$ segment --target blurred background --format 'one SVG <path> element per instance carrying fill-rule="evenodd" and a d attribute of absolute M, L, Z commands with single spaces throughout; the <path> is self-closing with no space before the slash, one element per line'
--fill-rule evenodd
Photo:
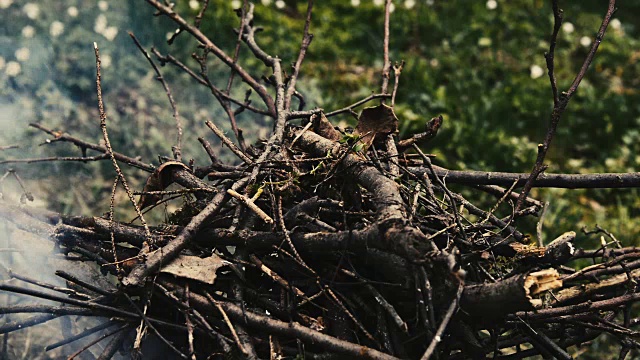
<path fill-rule="evenodd" d="M 0 0 L 0 147 L 18 144 L 19 148 L 0 151 L 0 160 L 52 156 L 80 156 L 79 150 L 66 143 L 43 144 L 48 135 L 27 126 L 35 122 L 97 144 L 101 139 L 95 91 L 94 41 L 100 46 L 103 66 L 102 81 L 110 138 L 115 150 L 157 165 L 159 156 L 169 156 L 176 137 L 171 107 L 155 74 L 126 32 L 133 32 L 148 51 L 152 46 L 199 70 L 191 55 L 198 45 L 183 33 L 170 46 L 167 42 L 177 30 L 167 19 L 155 17 L 145 1 L 40 0 Z M 394 0 L 391 18 L 390 52 L 392 61 L 405 61 L 395 108 L 400 122 L 400 139 L 421 131 L 431 117 L 442 114 L 445 121 L 437 137 L 423 149 L 436 155 L 435 163 L 453 169 L 529 172 L 535 160 L 537 143 L 542 142 L 550 118 L 552 99 L 544 58 L 553 24 L 550 1 L 536 0 L 501 1 Z M 625 0 L 619 6 L 591 68 L 563 116 L 547 159 L 550 173 L 637 172 L 640 162 L 640 43 L 636 24 L 640 23 L 640 0 Z M 315 3 L 311 31 L 315 36 L 303 66 L 298 87 L 310 108 L 338 109 L 380 90 L 382 60 L 384 0 L 322 0 Z M 549 203 L 542 229 L 547 242 L 565 231 L 600 226 L 612 232 L 625 245 L 638 245 L 640 197 L 637 189 L 598 190 L 534 189 L 532 195 Z M 87 163 L 0 164 L 0 177 L 9 169 L 15 169 L 35 198 L 36 205 L 67 214 L 98 215 L 108 211 L 109 194 L 115 174 L 109 161 Z M 234 162 L 203 123 L 209 119 L 230 132 L 226 116 L 209 92 L 169 64 L 161 69 L 176 98 L 184 128 L 183 157 L 203 166 L 209 160 L 196 139 L 200 135 L 214 143 L 225 161 Z M 588 52 L 606 9 L 605 0 L 559 1 L 565 15 L 556 51 L 556 73 L 560 90 L 567 89 Z M 281 58 L 286 66 L 296 60 L 301 38 L 307 1 L 256 0 L 255 24 L 265 28 L 256 38 L 266 51 Z M 234 54 L 239 19 L 233 10 L 242 6 L 241 0 L 212 0 L 202 22 L 202 31 L 229 54 Z M 237 119 L 249 142 L 268 136 L 272 121 L 245 111 Z M 239 62 L 257 78 L 271 73 L 242 46 Z M 211 60 L 208 71 L 213 82 L 224 89 L 230 74 L 227 66 Z M 202 6 L 199 0 L 176 0 L 177 10 L 192 21 Z M 19 202 L 21 192 L 13 176 L 1 181 L 4 196 Z M 136 169 L 123 168 L 133 188 L 141 190 L 148 174 Z M 117 217 L 125 221 L 133 217 L 124 193 L 119 191 Z M 582 359 L 606 356 L 606 341 L 597 341 Z M 178 205 L 168 205 L 148 215 L 160 222 Z M 237 78 L 232 92 L 240 99 L 247 89 Z M 521 225 L 535 235 L 535 219 L 524 219 Z M 356 124 L 354 119 L 348 115 L 336 119 L 342 126 Z M 10 253 L 0 261 L 19 261 L 20 254 Z M 578 238 L 578 246 L 594 246 L 593 240 Z M 473 199 L 490 207 L 494 199 Z M 2 246 L 12 247 L 6 235 Z"/>

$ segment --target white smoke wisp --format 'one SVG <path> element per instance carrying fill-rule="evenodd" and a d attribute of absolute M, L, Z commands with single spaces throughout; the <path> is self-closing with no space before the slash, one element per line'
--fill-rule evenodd
<path fill-rule="evenodd" d="M 94 264 L 77 261 L 68 261 L 52 241 L 20 229 L 10 222 L 0 219 L 0 284 L 11 285 L 55 295 L 66 297 L 61 288 L 90 294 L 94 297 L 98 295 L 77 286 L 73 286 L 54 274 L 56 270 L 61 270 L 99 287 L 113 290 L 114 286 L 103 278 Z M 0 359 L 53 359 L 66 358 L 106 332 L 111 331 L 114 327 L 104 329 L 84 338 L 45 352 L 44 346 L 51 345 L 107 322 L 107 318 L 83 316 L 62 316 L 58 317 L 37 311 L 36 313 L 7 314 L 0 315 L 0 333 L 3 341 L 0 347 Z M 0 291 L 0 310 L 18 306 L 47 305 L 54 307 L 64 306 L 59 303 L 31 296 L 17 294 L 6 291 Z M 109 340 L 108 339 L 90 347 L 76 359 L 94 359 L 99 356 Z M 21 328 L 6 333 L 11 328 L 33 319 L 45 319 L 52 318 L 34 326 Z M 60 291 L 44 287 L 49 285 L 57 287 Z M 40 285 L 29 283 L 36 280 Z M 118 355 L 114 359 L 126 358 Z"/>

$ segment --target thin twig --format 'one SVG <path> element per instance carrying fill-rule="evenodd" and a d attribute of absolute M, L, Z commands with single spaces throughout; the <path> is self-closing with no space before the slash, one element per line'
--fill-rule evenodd
<path fill-rule="evenodd" d="M 389 31 L 390 13 L 390 9 L 392 4 L 392 0 L 386 0 L 385 4 L 384 25 L 383 52 L 383 59 L 382 80 L 381 93 L 386 94 L 388 93 L 388 85 L 390 77 L 390 72 L 391 64 L 389 58 Z M 380 101 L 384 104 L 384 98 Z"/>
<path fill-rule="evenodd" d="M 151 329 L 160 340 L 179 356 L 184 359 L 188 359 L 188 356 L 175 347 L 172 343 L 161 334 L 146 315 L 148 308 L 150 304 L 150 297 L 145 302 L 144 307 L 142 311 L 126 292 L 124 295 L 141 319 L 141 323 L 137 330 L 136 339 L 133 348 L 138 349 L 140 348 L 139 343 L 142 335 L 140 335 L 145 333 L 147 328 Z"/>
<path fill-rule="evenodd" d="M 432 177 L 433 177 L 443 190 L 447 196 L 450 202 L 452 212 L 453 212 L 455 219 L 461 234 L 464 240 L 468 242 L 468 238 L 464 227 L 461 222 L 457 207 L 456 201 L 453 195 L 440 178 L 435 172 L 434 168 L 429 157 L 425 155 L 417 145 L 413 143 L 413 148 L 420 154 L 423 159 L 424 164 L 431 172 Z"/>
<path fill-rule="evenodd" d="M 200 73 L 205 82 L 207 87 L 211 90 L 211 92 L 222 107 L 230 121 L 232 129 L 242 151 L 245 151 L 246 149 L 241 132 L 237 125 L 236 118 L 236 112 L 232 111 L 229 102 L 217 88 L 212 83 L 208 75 L 208 66 L 207 64 L 209 51 L 205 49 L 204 56 L 198 56 L 194 53 L 192 56 L 200 65 L 201 70 Z M 237 110 L 243 110 L 242 107 Z M 247 102 L 249 101 L 247 95 Z"/>
<path fill-rule="evenodd" d="M 538 244 L 539 248 L 544 246 L 543 231 L 544 220 L 549 204 L 548 202 L 545 202 L 536 225 L 536 233 L 538 240 Z"/>
<path fill-rule="evenodd" d="M 258 114 L 270 116 L 270 113 L 266 110 L 257 108 L 250 105 L 250 101 L 245 100 L 245 102 L 237 100 L 211 84 L 173 56 L 169 55 L 164 56 L 159 53 L 156 49 L 152 49 L 152 51 L 163 64 L 168 62 L 179 68 L 190 76 L 200 84 L 210 88 L 210 90 L 225 100 L 227 100 L 237 105 L 242 109 L 246 109 Z"/>
<path fill-rule="evenodd" d="M 189 311 L 190 307 L 189 302 L 190 295 L 189 297 L 190 290 L 189 287 L 189 283 L 185 283 L 185 304 L 187 309 L 184 313 L 185 318 L 185 322 L 187 326 L 187 334 L 189 349 L 191 360 L 197 360 L 195 351 L 194 342 L 194 329 L 193 325 Z"/>
<path fill-rule="evenodd" d="M 101 155 L 94 156 L 88 157 L 52 157 L 38 158 L 18 159 L 0 160 L 0 164 L 25 163 L 51 162 L 55 161 L 72 162 L 84 162 L 105 160 L 110 159 L 106 153 Z"/>
<path fill-rule="evenodd" d="M 209 4 L 209 0 L 203 0 L 204 4 L 203 4 L 201 9 L 195 19 L 194 24 L 196 28 L 200 28 L 201 22 L 204 16 L 204 14 L 208 8 Z"/>
<path fill-rule="evenodd" d="M 48 345 L 45 347 L 45 351 L 49 351 L 72 342 L 83 338 L 110 327 L 114 325 L 114 323 L 110 321 L 106 321 L 106 322 L 91 328 L 85 330 L 73 336 L 57 342 L 53 344 Z"/>
<path fill-rule="evenodd" d="M 399 89 L 399 82 L 401 73 L 405 64 L 405 60 L 402 60 L 399 65 L 397 62 L 393 67 L 394 71 L 394 86 L 391 99 L 391 105 L 392 109 L 395 105 L 395 103 L 398 87 Z"/>
<path fill-rule="evenodd" d="M 215 300 L 209 293 L 205 293 L 208 300 L 215 305 L 218 310 L 221 314 L 225 323 L 229 329 L 231 333 L 235 343 L 238 348 L 245 356 L 249 356 L 249 354 L 243 345 L 236 331 L 227 314 L 218 301 Z"/>
<path fill-rule="evenodd" d="M 68 357 L 67 360 L 72 360 L 92 346 L 105 339 L 113 335 L 126 330 L 129 326 L 130 325 L 126 324 L 118 328 L 104 334 L 88 343 L 83 347 Z M 105 359 L 104 357 L 103 360 Z M 105 358 L 108 359 L 110 358 Z"/>
<path fill-rule="evenodd" d="M 217 127 L 214 123 L 210 121 L 206 121 L 205 123 L 220 139 L 226 146 L 244 162 L 248 165 L 253 164 L 253 161 L 247 156 L 226 136 L 222 130 Z"/>
<path fill-rule="evenodd" d="M 173 116 L 175 120 L 177 133 L 176 145 L 172 147 L 174 158 L 178 161 L 182 161 L 182 157 L 181 153 L 183 132 L 182 125 L 178 109 L 168 84 L 157 66 L 148 53 L 142 46 L 138 40 L 132 32 L 128 32 L 129 35 L 150 64 L 157 75 L 156 79 L 162 84 L 171 106 L 173 110 Z"/>
<path fill-rule="evenodd" d="M 245 15 L 248 9 L 248 0 L 244 0 L 241 9 L 240 8 L 241 16 L 240 14 L 241 21 L 233 57 L 233 62 L 237 64 L 240 48 L 242 41 L 242 37 L 246 23 L 246 17 Z M 228 80 L 227 85 L 225 92 L 227 95 L 231 93 L 230 92 L 236 72 L 231 68 L 231 73 Z M 236 132 L 235 128 L 233 132 Z"/>
<path fill-rule="evenodd" d="M 441 340 L 445 330 L 451 319 L 457 310 L 460 298 L 464 289 L 464 287 L 461 283 L 454 299 L 450 305 L 437 330 L 429 346 L 421 358 L 421 360 L 428 360 L 433 354 L 438 344 Z"/>
<path fill-rule="evenodd" d="M 275 117 L 276 113 L 275 104 L 272 98 L 264 87 L 245 70 L 223 51 L 219 48 L 206 36 L 197 28 L 191 25 L 170 7 L 157 0 L 145 0 L 163 14 L 172 20 L 178 25 L 190 33 L 210 51 L 215 54 L 218 58 L 237 73 L 253 90 L 257 92 L 267 106 L 269 112 L 271 116 Z"/>
<path fill-rule="evenodd" d="M 112 359 L 116 352 L 121 348 L 123 343 L 126 339 L 128 335 L 128 327 L 125 326 L 120 329 L 122 331 L 110 341 L 101 354 L 96 360 L 107 360 Z"/>
<path fill-rule="evenodd" d="M 227 189 L 227 193 L 241 202 L 251 210 L 262 219 L 265 223 L 269 224 L 273 224 L 274 220 L 254 203 L 254 201 L 232 189 Z"/>
<path fill-rule="evenodd" d="M 289 246 L 294 254 L 296 259 L 305 267 L 309 268 L 300 255 L 294 245 L 290 237 L 284 221 L 284 218 L 282 202 L 282 197 L 278 195 L 277 202 L 277 214 L 278 224 L 280 228 L 284 235 L 286 241 Z"/>
<path fill-rule="evenodd" d="M 589 52 L 569 89 L 561 94 L 557 102 L 554 100 L 554 105 L 549 126 L 543 143 L 538 145 L 538 153 L 536 161 L 530 175 L 521 192 L 515 208 L 515 212 L 519 211 L 522 207 L 525 199 L 533 186 L 533 182 L 546 168 L 544 161 L 548 150 L 554 137 L 560 120 L 563 113 L 586 73 L 605 34 L 607 28 L 612 16 L 615 11 L 615 0 L 609 0 L 608 8 L 598 32 Z M 554 17 L 558 23 L 563 19 L 557 6 L 557 0 L 552 0 L 554 5 Z M 549 61 L 553 62 L 553 48 L 550 47 L 550 51 L 549 55 L 551 57 Z M 553 79 L 553 66 L 549 70 Z M 552 38 L 551 46 L 555 47 L 555 42 Z M 554 28 L 554 34 L 557 38 L 557 33 Z M 554 82 L 552 79 L 552 87 Z"/>
<path fill-rule="evenodd" d="M 28 126 L 36 128 L 49 134 L 55 137 L 53 140 L 46 139 L 45 144 L 49 144 L 54 142 L 61 141 L 69 142 L 79 147 L 84 152 L 88 149 L 94 150 L 104 154 L 108 154 L 109 150 L 104 146 L 86 142 L 60 131 L 56 131 L 49 129 L 42 125 L 37 123 L 32 123 Z M 112 152 L 113 156 L 119 161 L 123 162 L 148 172 L 152 172 L 155 168 L 153 165 L 142 162 L 134 158 L 116 152 Z"/>
<path fill-rule="evenodd" d="M 363 99 L 360 100 L 346 107 L 341 109 L 335 110 L 324 115 L 328 118 L 329 117 L 330 117 L 338 115 L 343 113 L 350 112 L 355 108 L 366 103 L 375 99 L 388 98 L 392 97 L 391 96 L 390 94 L 372 94 Z"/>
<path fill-rule="evenodd" d="M 114 155 L 113 150 L 108 135 L 106 121 L 107 117 L 105 111 L 102 97 L 101 78 L 101 62 L 97 43 L 94 42 L 94 49 L 96 61 L 96 79 L 97 95 L 100 118 L 100 127 L 102 131 L 106 149 L 107 149 L 107 153 L 111 158 L 113 166 L 137 214 L 138 215 L 143 226 L 150 246 L 153 245 L 151 233 L 131 190 L 120 168 Z"/>
<path fill-rule="evenodd" d="M 107 219 L 109 223 L 109 233 L 112 253 L 118 276 L 122 276 L 123 272 L 121 265 L 119 261 L 116 249 L 116 244 L 114 230 L 114 213 L 116 193 L 119 180 L 117 176 L 113 182 L 110 199 L 108 217 Z"/>
<path fill-rule="evenodd" d="M 558 95 L 557 83 L 554 71 L 555 69 L 554 58 L 555 60 L 555 49 L 557 42 L 557 37 L 562 25 L 563 19 L 563 11 L 559 9 L 557 0 L 553 0 L 552 4 L 554 19 L 554 26 L 550 42 L 549 51 L 545 55 L 545 56 L 552 93 L 554 105 L 554 107 L 558 105 L 559 98 Z"/>
<path fill-rule="evenodd" d="M 292 97 L 295 91 L 295 87 L 302 63 L 306 54 L 306 52 L 313 38 L 313 34 L 308 33 L 311 21 L 311 16 L 313 5 L 313 0 L 308 0 L 307 5 L 307 9 L 302 41 L 297 59 L 293 67 L 293 71 L 289 79 L 284 101 L 284 108 L 289 110 L 291 103 Z"/>

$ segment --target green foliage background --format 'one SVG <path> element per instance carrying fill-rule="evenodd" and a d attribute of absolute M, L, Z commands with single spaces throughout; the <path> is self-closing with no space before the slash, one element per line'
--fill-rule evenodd
<path fill-rule="evenodd" d="M 547 50 L 552 17 L 549 1 L 525 0 L 513 2 L 497 1 L 493 10 L 483 1 L 396 1 L 391 24 L 391 59 L 407 61 L 401 77 L 396 111 L 401 119 L 400 138 L 422 130 L 425 121 L 440 113 L 446 118 L 444 127 L 428 149 L 444 167 L 462 169 L 528 172 L 534 160 L 536 144 L 542 140 L 550 116 L 551 98 L 547 75 L 534 77 L 532 67 L 545 68 L 543 53 Z M 97 41 L 104 56 L 111 58 L 103 73 L 111 134 L 115 145 L 151 162 L 159 155 L 168 155 L 175 138 L 173 121 L 167 99 L 146 62 L 126 34 L 131 30 L 147 47 L 154 46 L 195 67 L 190 55 L 197 45 L 183 34 L 169 47 L 165 40 L 175 28 L 165 19 L 152 17 L 147 5 L 135 2 L 109 3 L 103 11 L 96 1 L 69 0 L 65 1 L 13 2 L 0 13 L 9 21 L 3 21 L 0 30 L 4 68 L 0 70 L 0 103 L 4 107 L 3 143 L 22 142 L 23 150 L 2 152 L 3 157 L 77 153 L 64 146 L 33 147 L 24 152 L 25 136 L 42 134 L 24 133 L 25 123 L 36 121 L 97 142 L 100 138 L 95 107 L 93 41 Z M 639 160 L 638 149 L 640 114 L 638 60 L 640 56 L 636 24 L 640 1 L 626 1 L 618 12 L 590 70 L 562 120 L 548 159 L 550 172 L 635 172 Z M 300 87 L 310 107 L 336 109 L 379 90 L 382 41 L 383 7 L 367 0 L 358 2 L 330 0 L 315 5 L 311 30 L 315 36 L 301 74 Z M 538 195 L 552 202 L 545 224 L 556 231 L 599 223 L 632 243 L 639 231 L 635 221 L 639 202 L 636 190 L 589 191 L 541 190 Z M 593 38 L 606 7 L 601 1 L 562 1 L 566 19 L 555 54 L 559 89 L 567 89 L 588 50 L 583 37 Z M 287 1 L 282 9 L 269 0 L 256 3 L 255 22 L 264 28 L 257 39 L 266 50 L 282 58 L 286 63 L 296 60 L 307 2 Z M 202 120 L 212 119 L 225 127 L 227 122 L 213 98 L 172 67 L 162 68 L 174 91 L 185 122 L 185 155 L 204 162 L 205 158 L 194 137 L 208 135 Z M 234 53 L 238 20 L 231 1 L 212 1 L 201 28 L 228 53 Z M 110 167 L 106 162 L 99 165 L 47 164 L 45 170 L 35 165 L 17 167 L 28 172 L 38 168 L 34 176 L 46 177 L 51 168 L 68 168 L 94 183 L 85 211 L 102 202 Z M 269 127 L 268 120 L 246 113 L 238 120 L 251 140 L 265 135 Z M 64 191 L 51 191 L 45 197 L 68 212 L 77 211 L 78 203 Z M 240 62 L 257 77 L 270 73 L 242 47 Z M 29 59 L 21 61 L 22 73 L 10 77 L 5 70 L 20 48 L 30 49 Z M 225 66 L 212 61 L 208 75 L 223 88 L 229 75 Z M 107 27 L 117 28 L 115 39 L 106 38 L 97 27 L 98 17 L 106 17 Z M 186 1 L 178 1 L 177 10 L 192 17 L 198 12 Z M 50 34 L 53 21 L 64 23 L 64 32 L 56 37 Z M 28 17 L 26 4 L 35 4 L 41 9 L 34 19 Z M 32 27 L 36 36 L 25 37 L 23 28 Z M 236 80 L 235 94 L 242 94 L 245 88 Z M 343 124 L 354 122 L 350 115 L 338 120 Z M 67 9 L 72 6 L 80 11 L 74 18 Z M 144 175 L 132 172 L 133 178 Z"/>
<path fill-rule="evenodd" d="M 427 119 L 442 113 L 446 124 L 426 150 L 437 155 L 436 163 L 454 169 L 529 172 L 535 159 L 536 144 L 542 141 L 550 116 L 552 102 L 544 57 L 553 23 L 550 1 L 537 0 L 497 1 L 495 9 L 484 1 L 396 1 L 391 23 L 391 59 L 407 61 L 401 76 L 396 111 L 401 121 L 400 138 L 422 130 Z M 59 128 L 92 142 L 100 142 L 95 96 L 93 44 L 94 40 L 111 60 L 103 75 L 111 138 L 117 150 L 157 163 L 157 155 L 169 156 L 175 139 L 174 123 L 166 96 L 143 57 L 125 33 L 132 30 L 147 48 L 154 46 L 195 67 L 190 55 L 197 45 L 183 34 L 170 47 L 165 40 L 176 29 L 166 19 L 153 17 L 151 8 L 142 1 L 106 2 L 83 0 L 1 1 L 0 6 L 0 65 L 0 145 L 21 143 L 21 149 L 0 152 L 0 159 L 57 155 L 78 155 L 78 151 L 62 144 L 39 146 L 44 134 L 25 129 L 28 122 L 38 121 L 52 128 Z M 625 0 L 620 7 L 588 73 L 562 119 L 548 158 L 549 173 L 637 172 L 640 159 L 639 28 L 640 0 Z M 337 109 L 379 90 L 382 61 L 383 8 L 373 1 L 322 0 L 315 5 L 311 30 L 315 37 L 303 66 L 299 86 L 310 107 Z M 565 231 L 598 224 L 613 232 L 626 245 L 638 244 L 639 190 L 583 190 L 541 189 L 532 194 L 550 203 L 544 223 L 546 241 Z M 87 164 L 12 165 L 36 188 L 35 193 L 52 209 L 69 213 L 93 214 L 106 209 L 113 171 L 107 162 Z M 606 8 L 606 1 L 560 1 L 567 23 L 560 34 L 556 54 L 556 71 L 560 90 L 568 88 L 588 51 L 587 36 L 592 42 Z M 200 135 L 218 144 L 203 123 L 210 118 L 228 130 L 227 120 L 212 96 L 168 65 L 162 69 L 176 96 L 185 127 L 185 158 L 203 164 L 207 158 L 195 139 Z M 257 40 L 267 51 L 282 58 L 285 64 L 295 61 L 300 42 L 306 8 L 306 1 L 273 2 L 256 0 L 255 24 L 264 27 Z M 239 21 L 232 9 L 236 1 L 212 0 L 201 29 L 222 48 L 232 55 Z M 265 136 L 271 121 L 245 112 L 238 120 L 250 141 Z M 243 46 L 239 61 L 256 76 L 271 75 Z M 209 76 L 224 89 L 230 72 L 220 62 L 210 62 Z M 100 15 L 118 32 L 111 40 L 95 24 Z M 177 0 L 177 11 L 193 18 L 197 12 L 187 1 Z M 128 168 L 127 173 L 136 188 L 141 188 L 145 174 Z M 64 33 L 54 37 L 50 32 L 53 21 L 64 23 Z M 21 73 L 13 77 L 7 71 L 10 60 L 21 64 Z M 29 48 L 30 58 L 17 61 L 17 49 Z M 39 15 L 29 18 L 26 4 L 37 4 Z M 234 93 L 241 97 L 246 87 L 236 79 Z M 596 240 L 582 237 L 577 244 L 591 247 Z M 129 215 L 123 193 L 119 211 Z M 32 27 L 36 36 L 24 37 L 24 27 Z M 340 124 L 354 124 L 352 117 L 339 118 Z M 80 14 L 71 17 L 69 7 L 75 7 Z M 546 71 L 534 77 L 536 65 Z"/>

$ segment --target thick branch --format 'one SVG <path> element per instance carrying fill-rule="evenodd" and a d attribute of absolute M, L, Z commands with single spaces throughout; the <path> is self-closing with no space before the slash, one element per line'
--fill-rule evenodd
<path fill-rule="evenodd" d="M 640 187 L 640 172 L 634 173 L 611 173 L 589 174 L 560 174 L 544 173 L 539 175 L 533 182 L 533 187 L 572 188 L 635 188 Z M 481 171 L 471 171 L 449 170 L 438 166 L 434 166 L 436 173 L 439 177 L 444 177 L 448 183 L 454 183 L 470 185 L 497 185 L 509 187 L 517 180 L 516 187 L 522 187 L 529 177 L 530 173 L 487 172 Z M 413 174 L 420 177 L 424 174 L 431 176 L 428 169 L 420 167 L 411 167 L 410 170 Z"/>
<path fill-rule="evenodd" d="M 558 288 L 562 286 L 562 281 L 557 280 L 559 276 L 557 271 L 553 269 L 547 269 L 532 273 L 527 273 L 511 277 L 505 280 L 493 283 L 466 286 L 461 300 L 461 309 L 471 316 L 477 316 L 486 319 L 495 319 L 504 317 L 505 315 L 524 310 L 533 310 L 542 306 L 542 300 L 533 298 L 533 296 L 545 291 Z"/>
<path fill-rule="evenodd" d="M 341 166 L 348 174 L 352 176 L 375 197 L 375 202 L 378 206 L 377 211 L 377 217 L 381 220 L 388 220 L 395 219 L 403 221 L 406 219 L 406 211 L 403 200 L 400 194 L 398 186 L 394 181 L 386 177 L 373 166 L 366 165 L 365 161 L 358 154 L 354 153 L 345 156 Z M 300 137 L 296 145 L 305 149 L 315 156 L 325 156 L 330 153 L 336 156 L 343 151 L 339 143 L 326 139 L 310 131 L 304 132 L 297 130 L 292 134 L 291 138 Z"/>

